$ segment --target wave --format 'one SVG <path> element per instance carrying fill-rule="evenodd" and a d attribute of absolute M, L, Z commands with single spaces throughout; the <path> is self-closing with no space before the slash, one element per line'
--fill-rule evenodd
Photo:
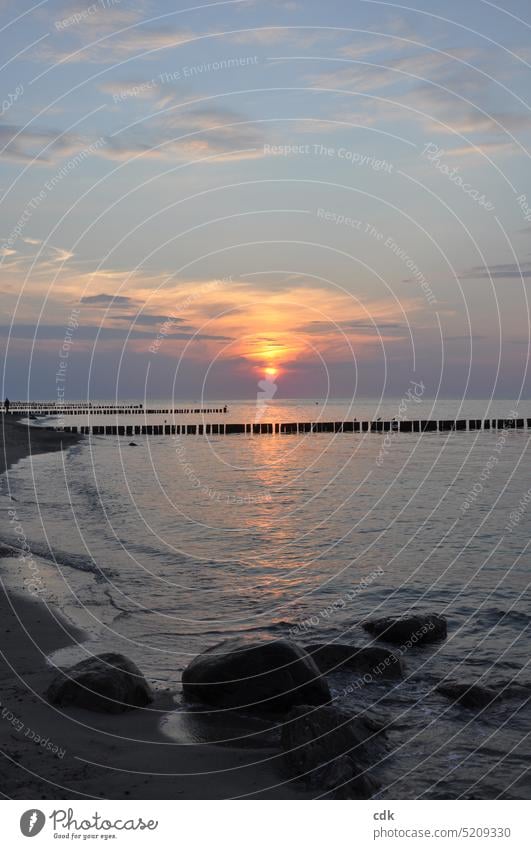
<path fill-rule="evenodd" d="M 14 557 L 26 555 L 36 557 L 55 566 L 71 568 L 80 571 L 94 574 L 96 579 L 104 581 L 117 576 L 117 571 L 107 567 L 103 567 L 96 563 L 92 557 L 65 552 L 56 549 L 52 551 L 48 546 L 27 540 L 24 548 L 16 544 L 16 539 L 8 535 L 0 539 L 0 551 L 4 548 L 11 552 L 0 556 L 9 556 Z"/>
<path fill-rule="evenodd" d="M 497 607 L 490 607 L 482 610 L 481 612 L 480 619 L 485 619 L 491 622 L 499 622 L 504 619 L 508 624 L 515 625 L 520 624 L 526 626 L 531 619 L 531 617 L 528 613 L 514 609 L 505 609 Z"/>

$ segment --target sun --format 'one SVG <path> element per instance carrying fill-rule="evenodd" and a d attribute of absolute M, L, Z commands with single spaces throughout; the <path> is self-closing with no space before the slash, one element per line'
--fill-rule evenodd
<path fill-rule="evenodd" d="M 278 368 L 274 367 L 270 366 L 272 367 L 267 367 L 264 369 L 264 373 L 269 377 L 275 377 L 278 373 Z"/>

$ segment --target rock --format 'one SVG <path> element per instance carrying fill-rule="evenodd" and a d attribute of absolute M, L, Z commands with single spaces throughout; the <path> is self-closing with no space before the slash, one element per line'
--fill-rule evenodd
<path fill-rule="evenodd" d="M 367 647 L 356 647 L 348 644 L 332 643 L 326 644 L 319 643 L 306 646 L 306 650 L 312 657 L 323 675 L 336 671 L 347 670 L 352 671 L 360 675 L 368 675 L 375 678 L 398 678 L 402 676 L 404 671 L 403 663 L 400 657 L 387 649 L 375 646 Z"/>
<path fill-rule="evenodd" d="M 337 798 L 370 798 L 378 788 L 378 784 L 368 770 L 383 755 L 383 734 L 382 727 L 368 717 L 355 717 L 330 705 L 314 708 L 306 705 L 294 708 L 286 718 L 281 730 L 281 742 L 284 764 L 290 778 L 303 780 L 319 793 L 331 793 Z"/>
<path fill-rule="evenodd" d="M 137 443 L 133 442 L 130 442 L 128 445 L 131 447 L 137 447 Z"/>
<path fill-rule="evenodd" d="M 152 700 L 152 692 L 141 672 L 133 662 L 121 654 L 110 652 L 91 657 L 58 674 L 49 687 L 46 694 L 50 702 L 61 707 L 73 706 L 101 712 L 118 713 L 137 707 L 143 707 Z"/>
<path fill-rule="evenodd" d="M 436 613 L 426 613 L 400 617 L 387 617 L 362 623 L 362 627 L 372 635 L 379 639 L 396 644 L 412 644 L 407 647 L 435 642 L 447 638 L 447 621 L 445 617 Z"/>
<path fill-rule="evenodd" d="M 498 692 L 491 688 L 483 685 L 472 683 L 461 683 L 453 681 L 448 681 L 438 685 L 435 689 L 455 703 L 457 703 L 464 707 L 478 709 L 486 707 L 498 698 Z"/>
<path fill-rule="evenodd" d="M 320 793 L 326 793 L 328 798 L 339 799 L 369 799 L 380 789 L 380 785 L 370 773 L 364 772 L 357 774 L 354 760 L 348 756 L 342 756 L 331 764 L 323 769 L 320 779 Z"/>
<path fill-rule="evenodd" d="M 283 711 L 299 704 L 319 705 L 328 702 L 331 698 L 327 683 L 314 662 L 301 647 L 288 640 L 253 642 L 242 639 L 232 639 L 214 646 L 197 656 L 184 671 L 182 678 L 184 696 L 189 700 L 203 702 L 216 707 L 265 711 Z"/>

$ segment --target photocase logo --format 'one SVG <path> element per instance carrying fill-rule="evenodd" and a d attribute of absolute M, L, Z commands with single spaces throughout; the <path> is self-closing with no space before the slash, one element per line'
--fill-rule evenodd
<path fill-rule="evenodd" d="M 20 828 L 23 835 L 27 837 L 33 837 L 40 833 L 45 824 L 46 818 L 43 812 L 37 809 L 30 809 L 22 814 L 20 821 Z"/>

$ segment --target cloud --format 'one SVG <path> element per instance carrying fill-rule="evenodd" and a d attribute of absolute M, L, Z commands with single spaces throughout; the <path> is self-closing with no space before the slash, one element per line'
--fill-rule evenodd
<path fill-rule="evenodd" d="M 422 119 L 428 130 L 444 133 L 457 133 L 465 135 L 476 133 L 499 136 L 509 133 L 523 132 L 531 128 L 531 113 L 502 111 L 491 108 L 487 94 L 488 86 L 484 81 L 479 92 L 471 98 L 473 103 L 464 102 L 457 96 L 466 94 L 460 79 L 455 79 L 454 91 L 447 91 L 427 85 L 420 86 L 405 97 L 404 102 L 418 110 L 425 112 L 427 117 Z"/>
<path fill-rule="evenodd" d="M 358 91 L 377 91 L 397 84 L 406 85 L 418 85 L 426 80 L 439 82 L 452 78 L 456 73 L 455 59 L 467 61 L 476 55 L 478 51 L 466 49 L 450 49 L 438 52 L 423 50 L 408 56 L 382 60 L 382 63 L 372 62 L 353 62 L 334 70 L 310 76 L 310 80 L 318 87 L 333 88 L 353 88 Z M 462 65 L 461 75 L 468 75 L 476 86 L 481 78 L 477 71 Z"/>
<path fill-rule="evenodd" d="M 88 62 L 102 64 L 115 63 L 134 54 L 157 50 L 175 46 L 196 37 L 194 33 L 163 24 L 160 19 L 168 20 L 168 15 L 149 16 L 149 4 L 140 0 L 136 0 L 134 7 L 119 3 L 113 4 L 88 3 L 84 1 L 75 3 L 67 2 L 54 6 L 53 10 L 41 9 L 37 14 L 44 16 L 49 27 L 51 36 L 35 53 L 35 58 L 54 63 L 65 63 Z"/>
<path fill-rule="evenodd" d="M 144 331 L 133 328 L 129 330 L 125 328 L 93 325 L 85 325 L 80 323 L 73 333 L 72 337 L 74 346 L 77 339 L 82 342 L 99 340 L 104 341 L 122 341 L 143 339 L 152 341 L 154 337 L 153 331 Z M 65 325 L 49 325 L 41 323 L 37 326 L 33 324 L 26 324 L 0 325 L 0 336 L 5 337 L 10 334 L 12 338 L 17 339 L 57 340 L 59 342 L 64 339 L 65 331 Z M 213 334 L 205 334 L 192 330 L 188 332 L 179 329 L 165 333 L 165 339 L 169 340 L 218 341 L 230 341 L 230 337 Z"/>
<path fill-rule="evenodd" d="M 111 0 L 90 4 L 82 0 L 82 2 L 71 2 L 71 0 L 63 0 L 63 2 L 54 3 L 53 10 L 46 10 L 45 14 L 48 22 L 52 23 L 55 31 L 62 34 L 82 33 L 88 30 L 96 34 L 110 33 L 140 21 L 147 8 L 146 3 L 141 0 L 135 0 L 135 9 L 126 7 L 119 2 Z"/>
<path fill-rule="evenodd" d="M 264 280 L 250 280 L 223 290 L 215 297 L 221 312 L 210 321 L 218 332 L 223 332 L 237 340 L 223 356 L 241 356 L 255 366 L 290 364 L 301 358 L 313 358 L 317 352 L 336 361 L 354 341 L 358 347 L 379 345 L 383 339 L 395 343 L 408 334 L 407 315 L 415 315 L 424 307 L 418 299 L 403 300 L 401 304 L 382 300 L 361 303 L 343 291 L 335 289 L 300 276 L 295 280 L 292 274 L 290 282 L 283 278 L 283 286 L 270 285 L 275 281 L 268 276 L 266 286 Z M 231 306 L 236 306 L 238 310 L 233 313 Z"/>
<path fill-rule="evenodd" d="M 31 268 L 31 276 L 35 277 L 42 273 L 49 274 L 52 267 L 54 274 L 58 271 L 53 266 L 59 263 L 65 264 L 74 257 L 74 253 L 69 250 L 49 244 L 45 244 L 42 240 L 29 237 L 23 237 L 17 243 L 17 249 L 5 248 L 2 255 L 5 260 L 2 264 L 5 272 L 27 271 Z"/>
<path fill-rule="evenodd" d="M 115 307 L 134 306 L 138 304 L 138 301 L 128 296 L 112 295 L 104 293 L 100 293 L 98 294 L 89 296 L 85 296 L 80 299 L 80 303 L 89 304 L 93 306 L 111 306 Z"/>
<path fill-rule="evenodd" d="M 499 56 L 482 48 L 449 48 L 443 51 L 423 50 L 403 56 L 382 59 L 382 63 L 362 61 L 308 76 L 309 81 L 318 88 L 346 89 L 354 92 L 383 94 L 393 98 L 397 102 L 370 101 L 370 114 L 390 123 L 401 121 L 416 121 L 431 133 L 481 134 L 487 138 L 478 143 L 486 152 L 490 136 L 498 138 L 508 133 L 524 132 L 531 129 L 531 113 L 523 111 L 517 104 L 514 110 L 497 108 L 502 91 L 495 81 L 499 78 Z M 491 152 L 507 152 L 511 150 L 509 141 L 504 148 L 493 148 Z M 480 153 L 471 146 L 466 148 L 466 154 Z M 464 147 L 459 154 L 465 153 Z"/>
<path fill-rule="evenodd" d="M 337 334 L 342 332 L 346 334 L 352 331 L 369 331 L 376 334 L 382 331 L 393 331 L 408 332 L 405 323 L 381 321 L 376 318 L 373 322 L 353 319 L 344 321 L 312 321 L 297 328 L 298 332 L 320 335 L 330 333 Z"/>
<path fill-rule="evenodd" d="M 219 108 L 198 108 L 190 110 L 170 110 L 135 125 L 128 130 L 110 139 L 97 153 L 108 158 L 127 159 L 137 155 L 152 158 L 179 158 L 184 159 L 222 156 L 232 160 L 259 158 L 264 155 L 264 137 L 262 131 L 251 123 L 241 114 Z"/>
<path fill-rule="evenodd" d="M 64 263 L 70 259 L 74 257 L 74 253 L 68 250 L 54 247 L 50 246 L 51 250 L 55 253 L 53 260 L 55 262 L 60 262 Z"/>
<path fill-rule="evenodd" d="M 360 59 L 365 56 L 369 56 L 378 53 L 384 53 L 389 59 L 389 52 L 400 52 L 404 50 L 410 50 L 414 46 L 407 43 L 393 35 L 386 37 L 380 37 L 368 35 L 363 41 L 354 41 L 339 48 L 338 54 L 353 59 Z"/>
<path fill-rule="evenodd" d="M 75 154 L 84 154 L 92 143 L 91 155 L 121 161 L 140 156 L 155 159 L 182 159 L 218 157 L 237 160 L 263 157 L 264 136 L 260 128 L 253 125 L 244 115 L 220 108 L 200 108 L 177 111 L 173 109 L 160 112 L 134 124 L 122 132 L 104 139 L 105 143 L 96 145 L 94 140 L 55 129 L 26 129 L 21 126 L 0 124 L 0 152 L 5 160 L 39 164 L 47 166 L 67 157 L 75 158 Z"/>
<path fill-rule="evenodd" d="M 461 275 L 461 279 L 512 279 L 531 278 L 531 261 L 519 263 L 497 264 L 490 266 L 477 266 L 470 269 Z"/>
<path fill-rule="evenodd" d="M 98 86 L 99 90 L 104 93 L 113 96 L 122 100 L 139 99 L 153 99 L 160 95 L 160 85 L 153 80 L 130 79 L 124 80 L 105 81 Z"/>
<path fill-rule="evenodd" d="M 21 126 L 5 124 L 0 124 L 0 153 L 4 159 L 25 163 L 30 162 L 53 163 L 60 157 L 65 157 L 84 147 L 82 137 L 72 133 L 64 133 L 60 130 L 44 129 L 27 129 Z"/>
<path fill-rule="evenodd" d="M 113 320 L 118 321 L 133 321 L 137 324 L 148 325 L 156 325 L 163 324 L 167 322 L 182 325 L 184 319 L 172 316 L 164 315 L 153 315 L 140 313 L 134 314 L 117 316 L 113 316 Z"/>
<path fill-rule="evenodd" d="M 512 153 L 512 154 L 520 152 L 518 147 L 514 142 L 510 141 L 503 142 L 501 141 L 478 141 L 476 144 L 466 145 L 454 148 L 449 148 L 444 150 L 444 155 L 455 158 L 476 156 L 483 154 L 488 157 L 499 154 Z"/>
<path fill-rule="evenodd" d="M 54 341 L 64 337 L 64 326 L 74 304 L 81 305 L 80 330 L 74 337 L 86 351 L 94 339 L 100 315 L 105 314 L 104 328 L 98 338 L 105 351 L 117 350 L 131 329 L 132 350 L 146 351 L 145 340 L 153 340 L 164 324 L 165 354 L 173 357 L 189 341 L 196 339 L 203 343 L 194 347 L 189 356 L 196 362 L 211 362 L 223 348 L 222 357 L 241 356 L 252 369 L 275 363 L 288 366 L 301 358 L 312 359 L 316 351 L 333 361 L 344 356 L 344 349 L 354 343 L 359 351 L 381 344 L 382 339 L 396 344 L 407 335 L 408 316 L 416 316 L 423 308 L 423 301 L 417 298 L 402 299 L 401 303 L 386 300 L 360 301 L 347 293 L 304 275 L 280 274 L 251 279 L 221 280 L 179 279 L 165 269 L 150 273 L 131 269 L 88 271 L 85 263 L 74 260 L 55 283 L 38 334 L 40 350 L 52 350 Z M 36 318 L 42 305 L 42 284 L 50 281 L 49 267 L 40 270 L 37 266 L 25 291 L 24 313 L 19 318 L 21 329 L 14 332 L 21 351 L 34 334 Z M 14 268 L 12 279 L 3 278 L 18 291 L 22 271 Z M 334 328 L 335 321 L 344 331 L 346 339 Z M 58 316 L 65 316 L 59 324 Z"/>
<path fill-rule="evenodd" d="M 135 55 L 158 51 L 177 46 L 197 38 L 197 33 L 156 22 L 157 18 L 146 18 L 141 3 L 135 3 L 135 8 L 100 7 L 97 3 L 64 7 L 62 14 L 54 12 L 53 19 L 49 21 L 52 38 L 47 40 L 36 53 L 35 57 L 48 63 L 64 64 L 79 63 L 113 64 Z M 94 14 L 89 12 L 94 7 Z M 160 14 L 159 18 L 168 17 Z"/>
<path fill-rule="evenodd" d="M 228 33 L 223 36 L 223 41 L 238 44 L 260 45 L 264 47 L 273 48 L 278 45 L 289 44 L 301 49 L 308 49 L 318 44 L 332 41 L 343 35 L 336 31 L 324 31 L 318 27 L 314 29 L 304 27 L 275 25 L 269 26 L 254 27 L 237 32 Z"/>

